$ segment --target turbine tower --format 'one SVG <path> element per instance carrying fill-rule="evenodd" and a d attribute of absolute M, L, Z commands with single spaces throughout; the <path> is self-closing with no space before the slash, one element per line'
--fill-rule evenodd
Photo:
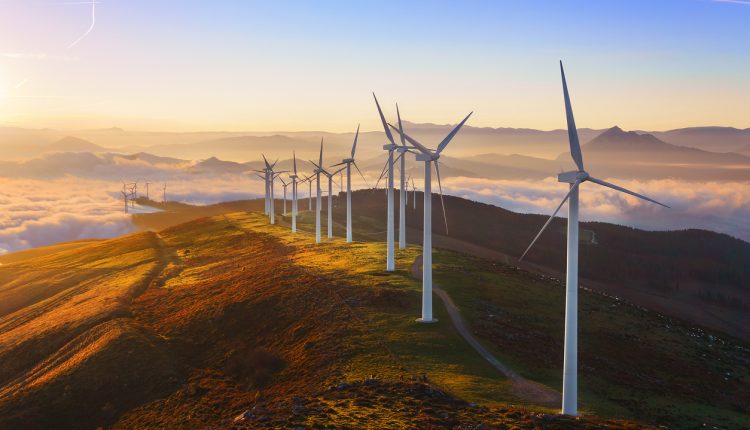
<path fill-rule="evenodd" d="M 579 186 L 584 182 L 592 182 L 639 198 L 666 207 L 667 206 L 650 198 L 602 180 L 592 177 L 585 171 L 582 154 L 570 100 L 562 62 L 560 64 L 570 150 L 571 157 L 579 170 L 560 173 L 557 181 L 569 184 L 569 190 L 553 213 L 532 241 L 519 260 L 523 259 L 540 236 L 554 218 L 564 203 L 568 200 L 566 288 L 564 341 L 564 357 L 562 413 L 566 415 L 577 415 L 577 339 L 578 335 L 577 322 L 578 293 L 579 209 Z"/>
<path fill-rule="evenodd" d="M 416 157 L 416 161 L 423 161 L 425 170 L 423 238 L 423 274 L 422 316 L 416 322 L 430 323 L 436 321 L 432 315 L 432 217 L 431 175 L 432 165 L 434 161 L 437 176 L 443 213 L 445 221 L 446 234 L 448 230 L 444 206 L 438 160 L 442 152 L 472 114 L 473 112 L 467 115 L 440 143 L 434 152 L 430 150 L 401 130 L 388 124 L 411 144 L 421 152 Z"/>
<path fill-rule="evenodd" d="M 377 99 L 374 93 L 373 94 L 378 111 L 386 136 L 390 143 L 383 146 L 383 149 L 388 151 L 387 168 L 388 179 L 387 190 L 387 248 L 386 271 L 395 271 L 394 229 L 394 204 L 393 200 L 394 188 L 393 182 L 394 178 L 393 170 L 394 162 L 393 153 L 397 146 L 395 143 Z"/>
<path fill-rule="evenodd" d="M 399 249 L 406 249 L 406 216 L 407 194 L 404 192 L 408 192 L 406 183 L 405 160 L 405 153 L 409 151 L 410 148 L 406 146 L 405 139 L 401 133 L 401 146 L 398 147 L 400 162 L 400 182 L 399 205 Z M 400 131 L 403 131 L 398 104 L 396 104 L 398 123 Z"/>
<path fill-rule="evenodd" d="M 360 126 L 358 125 L 353 144 L 350 158 L 345 159 L 340 163 L 333 165 L 333 167 L 345 164 L 347 184 L 347 195 L 346 200 L 347 204 L 346 227 L 347 225 L 346 240 L 348 243 L 352 242 L 352 217 L 351 188 L 351 168 L 352 164 L 356 168 L 363 180 L 367 183 L 366 179 L 355 162 L 355 154 L 358 137 Z"/>
<path fill-rule="evenodd" d="M 327 210 L 327 231 L 328 239 L 332 239 L 332 228 L 333 224 L 332 219 L 332 207 L 333 185 L 333 179 L 335 175 L 336 175 L 345 169 L 345 166 L 334 172 L 329 172 L 324 168 L 317 164 L 311 161 L 315 166 L 318 172 L 324 174 L 328 179 L 328 187 Z"/>
<path fill-rule="evenodd" d="M 126 185 L 124 182 L 123 185 L 121 192 L 123 196 L 124 201 L 124 205 L 125 213 L 128 213 L 128 194 L 126 189 Z"/>
<path fill-rule="evenodd" d="M 283 216 L 286 217 L 287 213 L 287 188 L 289 184 L 289 183 L 285 182 L 280 176 L 279 179 L 282 183 L 283 189 Z"/>
<path fill-rule="evenodd" d="M 270 218 L 270 222 L 272 225 L 275 224 L 275 201 L 274 190 L 275 180 L 279 174 L 287 172 L 286 171 L 274 172 L 273 169 L 278 162 L 278 158 L 273 164 L 269 164 L 265 156 L 263 154 L 263 158 L 266 166 L 267 183 L 268 207 L 268 213 Z"/>
<path fill-rule="evenodd" d="M 321 195 L 320 176 L 321 172 L 319 168 L 314 169 L 314 173 L 316 180 L 316 188 L 317 192 L 316 197 L 316 243 L 320 243 L 321 239 L 321 204 L 322 202 Z M 320 152 L 319 159 L 319 163 L 317 164 L 311 161 L 310 162 L 314 165 L 322 165 L 323 155 L 323 138 L 321 138 Z"/>
<path fill-rule="evenodd" d="M 296 154 L 293 150 L 293 173 L 290 177 L 292 186 L 292 232 L 296 233 L 297 229 L 296 222 L 297 218 L 298 204 L 297 188 L 298 182 L 297 170 L 296 161 Z"/>
<path fill-rule="evenodd" d="M 166 203 L 167 199 L 166 201 L 166 192 L 167 184 L 165 183 L 163 187 L 163 203 Z"/>

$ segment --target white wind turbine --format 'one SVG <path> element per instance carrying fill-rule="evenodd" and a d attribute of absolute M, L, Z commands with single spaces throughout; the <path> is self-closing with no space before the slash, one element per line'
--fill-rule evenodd
<path fill-rule="evenodd" d="M 399 249 L 406 249 L 406 213 L 408 185 L 406 181 L 405 153 L 409 151 L 411 147 L 407 147 L 405 141 L 403 134 L 401 134 L 401 146 L 398 147 L 400 162 L 400 189 L 399 198 L 400 202 L 399 211 Z M 403 131 L 398 104 L 396 104 L 398 123 L 400 131 Z"/>
<path fill-rule="evenodd" d="M 565 321 L 564 336 L 564 359 L 562 413 L 568 415 L 577 415 L 577 358 L 578 271 L 579 231 L 579 185 L 584 182 L 592 182 L 639 198 L 666 207 L 667 206 L 650 198 L 602 180 L 590 176 L 584 169 L 582 154 L 570 100 L 562 62 L 560 66 L 571 156 L 579 170 L 560 173 L 557 181 L 570 184 L 568 192 L 518 261 L 523 259 L 566 201 L 568 201 L 566 288 Z"/>
<path fill-rule="evenodd" d="M 281 181 L 283 188 L 283 216 L 286 217 L 287 213 L 287 188 L 290 183 L 285 182 L 280 176 L 279 179 Z"/>
<path fill-rule="evenodd" d="M 296 154 L 293 150 L 293 173 L 290 177 L 292 186 L 292 232 L 296 233 L 297 229 L 296 225 L 296 221 L 298 209 L 298 194 L 297 190 L 298 182 L 297 170 L 296 161 Z"/>
<path fill-rule="evenodd" d="M 360 126 L 358 125 L 353 144 L 350 158 L 345 159 L 340 163 L 333 165 L 332 167 L 341 165 L 345 165 L 347 182 L 347 196 L 346 198 L 347 204 L 346 227 L 347 225 L 346 240 L 348 242 L 352 242 L 352 215 L 351 192 L 351 164 L 355 167 L 364 181 L 367 182 L 364 176 L 355 162 L 355 154 Z"/>
<path fill-rule="evenodd" d="M 274 185 L 277 175 L 282 172 L 274 172 L 273 167 L 277 164 L 278 160 L 276 160 L 273 164 L 269 164 L 265 156 L 263 154 L 263 158 L 266 166 L 267 181 L 268 195 L 268 213 L 270 218 L 270 222 L 272 225 L 275 224 L 275 206 Z"/>
<path fill-rule="evenodd" d="M 333 224 L 332 219 L 332 208 L 333 186 L 333 179 L 335 175 L 339 173 L 345 169 L 345 166 L 334 172 L 330 172 L 325 169 L 318 164 L 311 162 L 315 166 L 317 171 L 325 175 L 328 179 L 328 186 L 327 209 L 327 231 L 328 239 L 332 239 L 332 228 Z"/>
<path fill-rule="evenodd" d="M 269 215 L 269 201 L 268 196 L 269 198 L 268 175 L 268 168 L 264 168 L 259 170 L 254 170 L 259 177 L 264 180 L 264 215 Z M 261 177 L 260 173 L 264 174 Z"/>
<path fill-rule="evenodd" d="M 417 161 L 423 161 L 425 169 L 423 235 L 423 267 L 422 316 L 416 321 L 427 323 L 436 322 L 432 315 L 432 210 L 431 177 L 432 163 L 434 162 L 440 193 L 441 203 L 445 222 L 446 234 L 448 230 L 447 219 L 444 206 L 438 160 L 441 153 L 455 136 L 464 124 L 473 113 L 471 112 L 457 125 L 450 132 L 440 143 L 434 152 L 430 150 L 398 128 L 388 124 L 416 148 L 421 152 L 415 156 Z"/>
<path fill-rule="evenodd" d="M 387 168 L 388 179 L 387 190 L 387 250 L 386 271 L 395 271 L 394 227 L 394 204 L 393 200 L 394 190 L 394 175 L 393 170 L 394 162 L 393 153 L 398 147 L 395 143 L 377 99 L 374 93 L 373 94 L 378 111 L 386 136 L 390 143 L 383 146 L 383 149 L 388 151 Z"/>
<path fill-rule="evenodd" d="M 410 180 L 412 185 L 412 195 L 413 205 L 413 209 L 416 209 L 416 187 L 414 183 L 414 178 L 410 176 Z"/>
<path fill-rule="evenodd" d="M 316 179 L 316 187 L 317 191 L 316 200 L 316 243 L 320 243 L 321 237 L 321 202 L 321 194 L 320 177 L 321 171 L 318 167 L 314 170 L 314 174 Z M 323 139 L 321 138 L 319 161 L 318 165 L 322 165 L 323 155 Z M 316 163 L 309 161 L 314 165 L 316 165 Z"/>

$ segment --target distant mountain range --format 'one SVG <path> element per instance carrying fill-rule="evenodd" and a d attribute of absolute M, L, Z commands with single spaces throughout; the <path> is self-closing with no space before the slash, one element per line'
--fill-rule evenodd
<path fill-rule="evenodd" d="M 294 148 L 300 157 L 309 158 L 316 154 L 322 137 L 328 154 L 344 154 L 350 147 L 355 133 L 332 133 L 320 131 L 292 132 L 194 132 L 188 133 L 128 131 L 117 128 L 63 132 L 47 129 L 27 129 L 15 127 L 0 127 L 0 151 L 4 160 L 17 160 L 38 157 L 45 153 L 58 151 L 121 152 L 125 153 L 146 152 L 157 155 L 189 159 L 202 159 L 215 156 L 221 159 L 244 162 L 256 158 L 258 151 L 273 154 L 290 153 Z M 553 159 L 567 149 L 567 132 L 563 129 L 549 131 L 521 128 L 507 128 L 473 127 L 467 124 L 446 152 L 447 155 L 464 158 L 485 154 L 520 154 L 540 158 Z M 717 153 L 735 152 L 750 155 L 750 129 L 740 129 L 729 127 L 692 127 L 665 131 L 637 131 L 638 134 L 649 134 L 665 143 Z M 451 128 L 451 124 L 418 124 L 405 121 L 403 126 L 414 137 L 429 147 L 435 146 Z M 365 159 L 381 154 L 381 145 L 386 139 L 380 130 L 360 133 L 359 154 Z M 582 142 L 591 141 L 608 129 L 580 128 L 579 135 Z"/>
<path fill-rule="evenodd" d="M 317 158 L 320 141 L 305 133 L 294 133 L 294 136 L 278 134 L 267 136 L 224 136 L 208 140 L 132 147 L 133 152 L 109 148 L 79 137 L 68 136 L 43 144 L 0 144 L 0 148 L 12 159 L 28 155 L 26 161 L 1 162 L 4 168 L 3 175 L 40 176 L 46 177 L 84 172 L 87 176 L 96 175 L 97 168 L 107 165 L 122 165 L 126 160 L 139 162 L 142 173 L 147 173 L 148 167 L 158 170 L 169 164 L 171 170 L 178 166 L 190 173 L 242 173 L 261 168 L 260 154 L 265 152 L 270 162 L 283 155 L 277 169 L 292 170 L 291 153 L 297 151 L 299 171 L 309 170 L 309 159 Z M 716 136 L 729 135 L 732 146 L 741 142 L 746 131 L 714 127 L 677 130 L 652 134 L 623 130 L 616 126 L 606 130 L 580 129 L 584 159 L 590 172 L 607 177 L 651 179 L 673 177 L 694 180 L 747 180 L 750 176 L 750 144 L 738 147 L 736 153 L 723 153 L 679 145 L 663 140 L 658 136 L 675 137 L 687 142 L 712 133 Z M 564 130 L 544 131 L 525 129 L 499 129 L 466 127 L 441 157 L 444 175 L 498 179 L 527 179 L 548 177 L 573 167 L 567 148 L 567 134 Z M 381 132 L 367 132 L 360 135 L 358 157 L 360 169 L 378 175 L 385 161 L 385 152 L 378 148 L 384 138 Z M 349 150 L 353 134 L 326 134 L 324 140 L 326 165 L 339 162 Z M 406 123 L 405 128 L 424 142 L 432 142 L 443 137 L 450 126 Z M 547 158 L 525 155 L 500 153 L 510 148 L 555 151 Z M 423 168 L 410 162 L 408 166 L 410 176 L 421 177 Z M 118 130 L 100 131 L 96 133 L 123 134 Z M 709 141 L 704 146 L 722 147 Z M 24 134 L 17 129 L 12 129 L 13 135 Z"/>

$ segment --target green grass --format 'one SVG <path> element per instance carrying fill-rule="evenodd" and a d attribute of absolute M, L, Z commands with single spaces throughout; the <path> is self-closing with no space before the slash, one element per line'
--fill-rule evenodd
<path fill-rule="evenodd" d="M 748 428 L 750 419 L 737 408 L 750 398 L 746 382 L 750 380 L 750 357 L 747 346 L 738 340 L 704 332 L 700 329 L 586 290 L 579 291 L 579 402 L 582 413 L 635 419 L 682 428 L 699 428 L 704 423 L 721 428 Z M 558 389 L 562 386 L 562 355 L 564 316 L 564 286 L 560 283 L 496 263 L 447 251 L 435 252 L 435 281 L 447 291 L 488 349 L 527 378 Z M 723 375 L 730 368 L 733 377 L 727 382 Z M 553 359 L 539 359 L 551 355 Z"/>
<path fill-rule="evenodd" d="M 442 303 L 436 298 L 435 315 L 440 321 L 435 324 L 419 324 L 414 321 L 421 315 L 421 282 L 410 275 L 410 268 L 421 249 L 413 246 L 396 252 L 397 271 L 391 273 L 385 272 L 385 244 L 380 242 L 355 242 L 349 245 L 340 236 L 315 245 L 310 216 L 298 218 L 301 233 L 293 235 L 286 225 L 271 226 L 263 218 L 256 215 L 232 214 L 228 217 L 243 228 L 272 233 L 284 243 L 297 248 L 293 258 L 295 263 L 332 279 L 355 280 L 350 288 L 377 293 L 386 290 L 400 303 L 389 302 L 387 297 L 382 301 L 357 300 L 349 306 L 374 339 L 359 339 L 363 344 L 346 367 L 346 376 L 351 379 L 360 379 L 374 375 L 392 378 L 422 376 L 454 395 L 468 401 L 486 404 L 517 403 L 522 401 L 512 394 L 508 380 L 481 357 L 463 340 L 453 327 Z M 384 366 L 382 350 L 385 346 L 395 357 L 397 366 Z"/>

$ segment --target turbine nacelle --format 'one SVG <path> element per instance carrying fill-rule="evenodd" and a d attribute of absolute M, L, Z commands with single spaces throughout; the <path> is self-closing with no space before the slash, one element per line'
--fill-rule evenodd
<path fill-rule="evenodd" d="M 439 155 L 435 155 L 423 153 L 419 153 L 415 154 L 416 161 L 425 161 L 425 162 L 437 160 L 439 157 Z"/>
<path fill-rule="evenodd" d="M 587 180 L 590 176 L 587 172 L 583 171 L 571 171 L 567 172 L 563 172 L 558 175 L 558 182 L 570 183 L 571 184 L 578 182 L 583 182 Z"/>
<path fill-rule="evenodd" d="M 397 149 L 401 147 L 397 145 L 392 143 L 390 144 L 383 145 L 383 149 L 385 150 L 392 151 Z"/>

